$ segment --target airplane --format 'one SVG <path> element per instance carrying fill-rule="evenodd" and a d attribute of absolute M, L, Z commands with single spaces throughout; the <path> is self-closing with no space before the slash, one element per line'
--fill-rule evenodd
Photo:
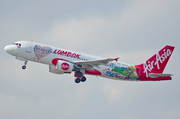
<path fill-rule="evenodd" d="M 154 55 L 146 61 L 145 62 L 138 65 L 134 65 L 121 62 L 118 61 L 119 58 L 104 58 L 90 55 L 61 48 L 51 46 L 30 41 L 18 41 L 14 43 L 6 46 L 5 46 L 4 50 L 8 53 L 14 56 L 18 60 L 24 61 L 24 66 L 23 64 L 22 69 L 26 69 L 26 66 L 28 61 L 32 61 L 49 65 L 49 72 L 56 74 L 61 74 L 70 73 L 74 72 L 75 82 L 76 83 L 85 82 L 86 80 L 85 74 L 86 75 L 94 75 L 117 80 L 134 81 L 156 81 L 171 80 L 172 78 L 172 74 L 164 74 L 163 72 L 169 59 L 172 54 L 175 47 L 167 45 Z"/>

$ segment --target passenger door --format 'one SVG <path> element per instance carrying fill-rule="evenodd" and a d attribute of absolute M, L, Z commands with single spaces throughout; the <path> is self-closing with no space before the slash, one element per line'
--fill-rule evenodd
<path fill-rule="evenodd" d="M 28 42 L 27 45 L 26 52 L 31 53 L 32 49 L 33 42 L 32 44 L 32 42 Z"/>

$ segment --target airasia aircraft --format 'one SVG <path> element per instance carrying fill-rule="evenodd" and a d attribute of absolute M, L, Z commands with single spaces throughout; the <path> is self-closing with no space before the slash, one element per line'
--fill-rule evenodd
<path fill-rule="evenodd" d="M 152 81 L 171 80 L 171 74 L 163 74 L 163 71 L 175 47 L 167 45 L 154 55 L 146 61 L 144 63 L 137 65 L 135 65 L 119 62 L 118 61 L 119 58 L 103 58 L 85 54 L 60 48 L 55 47 L 29 41 L 19 41 L 5 47 L 4 50 L 8 53 L 14 56 L 19 60 L 24 61 L 24 66 L 23 64 L 22 69 L 26 69 L 26 67 L 28 60 L 32 61 L 49 65 L 49 72 L 57 74 L 61 74 L 75 72 L 74 75 L 76 77 L 75 81 L 76 83 L 85 82 L 86 80 L 85 74 L 100 76 L 107 78 L 118 80 L 137 81 Z"/>

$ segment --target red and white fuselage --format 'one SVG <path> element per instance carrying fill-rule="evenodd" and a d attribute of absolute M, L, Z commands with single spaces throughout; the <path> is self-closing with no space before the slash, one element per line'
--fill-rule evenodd
<path fill-rule="evenodd" d="M 19 41 L 5 47 L 4 50 L 15 57 L 20 60 L 25 61 L 25 65 L 23 67 L 24 70 L 26 67 L 27 61 L 32 61 L 49 65 L 49 71 L 52 73 L 59 74 L 75 72 L 75 77 L 77 77 L 75 81 L 77 83 L 81 82 L 80 81 L 84 82 L 86 79 L 84 75 L 87 75 L 85 74 L 100 76 L 108 78 L 120 80 L 137 81 L 154 81 L 167 80 L 171 80 L 171 74 L 163 74 L 164 69 L 175 47 L 171 46 L 166 46 L 153 56 L 145 62 L 139 65 L 133 65 L 125 63 L 119 62 L 117 62 L 118 58 L 103 58 L 85 54 L 60 48 L 55 47 L 38 43 L 34 42 L 26 41 Z"/>

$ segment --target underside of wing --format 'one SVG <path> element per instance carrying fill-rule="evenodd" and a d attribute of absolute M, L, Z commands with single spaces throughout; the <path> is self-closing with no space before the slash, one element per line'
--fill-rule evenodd
<path fill-rule="evenodd" d="M 77 67 L 78 68 L 86 68 L 88 70 L 92 70 L 94 66 L 95 67 L 99 67 L 99 65 L 105 65 L 110 62 L 112 61 L 116 61 L 120 58 L 107 58 L 105 59 L 96 60 L 86 61 L 77 61 L 73 62 Z"/>

